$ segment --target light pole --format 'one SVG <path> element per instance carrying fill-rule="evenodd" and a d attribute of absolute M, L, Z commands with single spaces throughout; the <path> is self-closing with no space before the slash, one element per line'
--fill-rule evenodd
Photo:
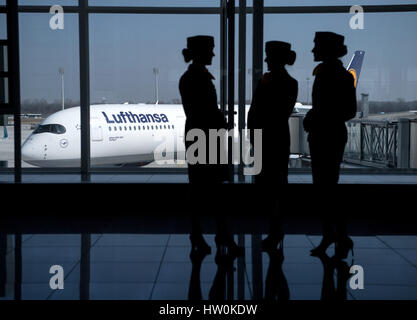
<path fill-rule="evenodd" d="M 155 104 L 158 104 L 159 99 L 158 92 L 158 79 L 159 69 L 157 68 L 153 68 L 153 72 L 155 76 L 155 100 L 156 100 Z"/>
<path fill-rule="evenodd" d="M 61 92 L 62 106 L 62 110 L 64 110 L 64 100 L 65 102 L 64 97 L 64 68 L 60 67 L 59 69 L 59 73 L 61 76 Z"/>

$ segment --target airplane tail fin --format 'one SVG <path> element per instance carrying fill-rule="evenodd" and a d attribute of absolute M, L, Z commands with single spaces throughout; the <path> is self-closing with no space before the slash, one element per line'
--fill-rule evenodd
<path fill-rule="evenodd" d="M 347 72 L 348 71 L 353 75 L 354 79 L 354 83 L 355 87 L 357 86 L 357 82 L 358 82 L 362 66 L 365 53 L 365 51 L 363 51 L 357 50 L 359 51 L 355 51 L 349 64 L 347 68 Z"/>

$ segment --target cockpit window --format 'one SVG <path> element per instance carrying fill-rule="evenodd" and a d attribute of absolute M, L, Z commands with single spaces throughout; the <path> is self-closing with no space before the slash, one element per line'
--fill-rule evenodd
<path fill-rule="evenodd" d="M 39 125 L 33 133 L 34 134 L 44 133 L 63 134 L 67 131 L 66 130 L 64 126 L 57 124 L 48 124 L 44 125 Z"/>

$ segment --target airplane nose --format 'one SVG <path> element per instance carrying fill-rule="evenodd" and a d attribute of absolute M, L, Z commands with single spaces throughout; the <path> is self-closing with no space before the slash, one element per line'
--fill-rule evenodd
<path fill-rule="evenodd" d="M 27 140 L 23 145 L 21 150 L 22 158 L 23 161 L 32 160 L 39 160 L 40 158 L 41 153 L 40 150 L 37 150 L 36 145 L 31 140 Z"/>

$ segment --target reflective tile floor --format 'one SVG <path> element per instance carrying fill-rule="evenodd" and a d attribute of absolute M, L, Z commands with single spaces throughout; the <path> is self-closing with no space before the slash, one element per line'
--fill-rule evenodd
<path fill-rule="evenodd" d="M 217 272 L 217 280 L 224 284 L 227 280 L 221 276 L 220 265 L 215 262 L 215 244 L 213 235 L 204 235 L 212 250 L 212 254 L 205 257 L 198 272 L 198 264 L 194 259 L 194 274 L 198 277 L 191 277 L 193 266 L 190 260 L 190 243 L 188 234 L 92 234 L 87 241 L 80 234 L 58 235 L 22 235 L 21 258 L 21 282 L 16 285 L 21 288 L 21 299 L 79 299 L 81 295 L 89 299 L 124 299 L 185 300 L 199 292 L 200 284 L 202 299 L 207 300 Z M 309 255 L 310 250 L 320 242 L 321 237 L 302 234 L 285 235 L 282 266 L 276 256 L 271 260 L 267 253 L 252 250 L 252 235 L 244 235 L 245 251 L 244 263 L 240 264 L 234 259 L 234 269 L 227 291 L 234 299 L 243 298 L 249 300 L 261 294 L 263 299 L 279 282 L 280 288 L 278 299 L 284 299 L 289 292 L 289 299 L 317 300 L 328 297 L 337 292 L 345 293 L 347 299 L 417 299 L 417 236 L 386 236 L 352 237 L 354 244 L 354 261 L 350 254 L 341 267 L 329 273 L 329 263 L 322 264 L 320 259 Z M 15 299 L 15 275 L 20 272 L 16 263 L 15 236 L 4 234 L 2 240 L 6 239 L 5 254 L 0 260 L 3 272 L 3 295 L 0 299 Z M 351 284 L 353 277 L 340 281 L 338 274 L 344 267 L 353 265 L 363 267 L 362 278 L 354 278 L 353 287 L 363 281 L 363 289 L 352 289 Z M 64 289 L 55 291 L 50 288 L 51 273 L 49 268 L 55 264 L 63 267 Z M 334 250 L 332 245 L 327 251 L 328 256 L 333 256 Z M 82 244 L 86 254 L 81 256 Z M 256 273 L 254 269 L 263 270 Z"/>

